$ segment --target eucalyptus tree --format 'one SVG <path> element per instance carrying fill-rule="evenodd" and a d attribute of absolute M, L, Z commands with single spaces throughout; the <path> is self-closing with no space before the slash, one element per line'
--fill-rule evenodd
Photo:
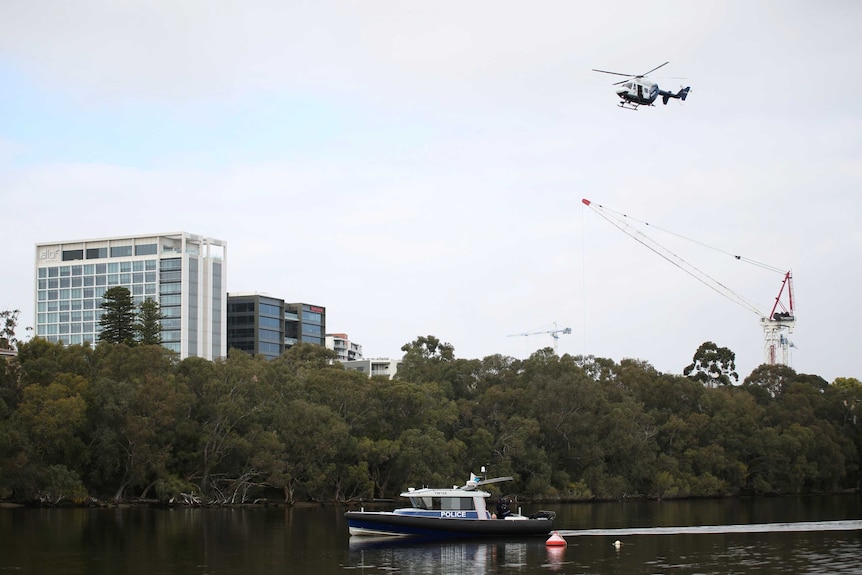
<path fill-rule="evenodd" d="M 17 340 L 15 331 L 18 323 L 18 318 L 20 314 L 20 310 L 8 310 L 0 311 L 0 321 L 3 321 L 0 325 L 0 349 L 14 350 L 16 348 Z"/>
<path fill-rule="evenodd" d="M 683 370 L 683 374 L 709 387 L 715 387 L 719 385 L 732 385 L 737 382 L 739 377 L 736 371 L 735 362 L 735 353 L 728 348 L 718 346 L 710 340 L 701 344 L 694 355 L 692 363 Z"/>
<path fill-rule="evenodd" d="M 451 344 L 442 342 L 436 337 L 432 335 L 420 336 L 415 340 L 402 346 L 401 350 L 405 352 L 397 373 L 396 378 L 412 382 L 425 382 L 440 381 L 444 380 L 441 367 L 455 359 L 454 348 Z"/>
<path fill-rule="evenodd" d="M 782 394 L 797 378 L 797 372 L 790 367 L 783 365 L 777 365 L 762 364 L 753 370 L 743 381 L 743 388 L 754 394 L 761 403 L 766 403 Z"/>
<path fill-rule="evenodd" d="M 98 370 L 87 396 L 92 430 L 91 447 L 91 470 L 93 483 L 105 490 L 110 489 L 116 501 L 132 495 L 147 497 L 154 487 L 160 496 L 177 495 L 184 483 L 170 468 L 173 457 L 178 425 L 182 424 L 191 407 L 191 395 L 185 385 L 177 380 L 174 373 L 175 353 L 158 346 L 138 346 L 133 348 L 121 346 L 101 346 L 97 347 Z"/>
<path fill-rule="evenodd" d="M 24 387 L 22 400 L 11 417 L 12 453 L 5 472 L 15 478 L 14 490 L 21 496 L 33 499 L 45 499 L 55 504 L 59 499 L 82 497 L 85 493 L 82 476 L 88 453 L 85 441 L 86 419 L 86 402 L 84 398 L 88 384 L 84 377 L 69 373 L 58 374 L 47 386 L 36 383 Z"/>

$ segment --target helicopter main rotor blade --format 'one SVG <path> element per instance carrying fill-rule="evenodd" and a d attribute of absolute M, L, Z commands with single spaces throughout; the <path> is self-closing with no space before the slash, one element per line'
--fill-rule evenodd
<path fill-rule="evenodd" d="M 670 61 L 666 62 L 639 76 L 640 77 L 646 76 L 647 75 L 661 68 L 669 63 L 669 62 Z"/>
<path fill-rule="evenodd" d="M 621 76 L 631 77 L 635 77 L 638 75 L 620 73 L 602 70 L 596 69 L 592 69 L 592 71 L 609 74 Z"/>

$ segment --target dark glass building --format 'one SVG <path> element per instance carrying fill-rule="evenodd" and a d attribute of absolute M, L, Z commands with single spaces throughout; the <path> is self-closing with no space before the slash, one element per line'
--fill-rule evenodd
<path fill-rule="evenodd" d="M 298 343 L 310 343 L 323 346 L 325 342 L 325 307 L 301 303 L 287 303 L 283 300 L 260 294 L 228 294 L 227 331 L 227 347 L 240 349 L 254 355 L 260 354 L 269 359 L 277 357 L 285 350 Z"/>

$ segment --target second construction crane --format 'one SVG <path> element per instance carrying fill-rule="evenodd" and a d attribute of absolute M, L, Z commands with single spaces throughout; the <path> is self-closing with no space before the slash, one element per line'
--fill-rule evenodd
<path fill-rule="evenodd" d="M 759 316 L 764 335 L 764 363 L 771 364 L 790 365 L 790 348 L 792 344 L 787 336 L 794 330 L 796 319 L 793 304 L 792 273 L 738 255 L 728 254 L 738 260 L 744 261 L 784 275 L 781 287 L 770 312 L 766 314 L 754 304 L 652 239 L 628 223 L 629 220 L 636 221 L 625 214 L 619 213 L 594 203 L 587 199 L 582 199 L 583 203 L 613 225 L 660 256 L 717 292 L 751 311 Z M 646 222 L 638 222 L 648 226 Z M 786 297 L 786 303 L 782 300 Z"/>
<path fill-rule="evenodd" d="M 570 327 L 562 328 L 558 328 L 556 322 L 553 325 L 553 329 L 513 334 L 511 334 L 507 337 L 517 337 L 522 336 L 527 337 L 533 335 L 548 334 L 554 339 L 553 343 L 555 353 L 557 349 L 557 343 L 561 334 L 565 334 L 567 335 L 572 333 L 572 329 Z"/>

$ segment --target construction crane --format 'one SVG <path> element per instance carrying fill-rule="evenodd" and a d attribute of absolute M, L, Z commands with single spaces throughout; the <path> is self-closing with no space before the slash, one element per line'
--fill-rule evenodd
<path fill-rule="evenodd" d="M 518 337 L 523 336 L 528 337 L 532 335 L 549 334 L 553 339 L 553 344 L 555 353 L 557 349 L 557 343 L 561 334 L 565 334 L 567 335 L 572 333 L 572 329 L 569 327 L 559 329 L 556 322 L 554 322 L 554 329 L 514 334 L 511 334 L 507 337 Z"/>
<path fill-rule="evenodd" d="M 649 227 L 649 223 L 640 221 L 585 199 L 581 199 L 584 204 L 613 225 L 646 247 L 715 291 L 758 315 L 764 334 L 764 362 L 771 365 L 790 365 L 790 349 L 793 345 L 787 336 L 794 330 L 796 319 L 793 303 L 792 273 L 740 256 L 718 250 L 737 259 L 784 275 L 782 284 L 771 310 L 768 315 L 762 312 L 759 307 L 672 252 L 629 224 L 628 221 L 634 221 Z M 689 241 L 697 241 L 674 234 Z M 786 295 L 786 306 L 782 299 Z M 650 226 L 656 229 L 662 229 L 655 226 Z"/>

